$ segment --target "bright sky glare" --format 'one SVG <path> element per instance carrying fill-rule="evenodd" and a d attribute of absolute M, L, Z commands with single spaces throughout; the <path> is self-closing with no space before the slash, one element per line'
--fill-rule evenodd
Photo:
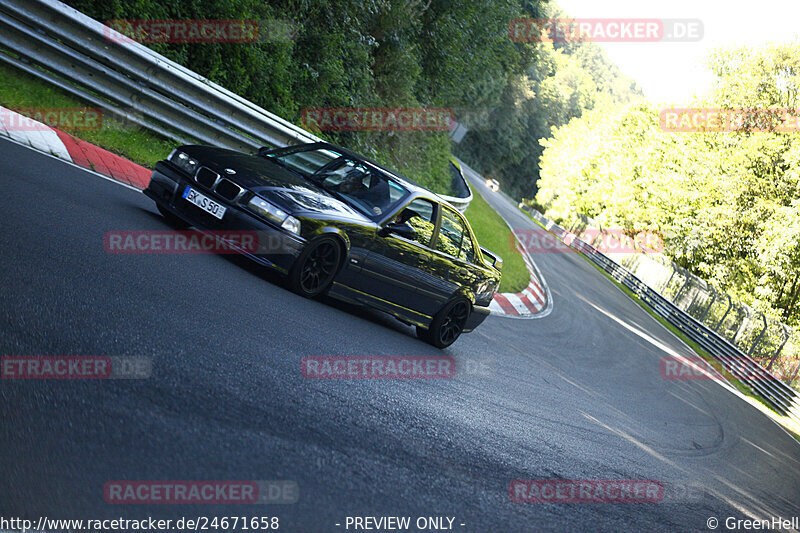
<path fill-rule="evenodd" d="M 739 5 L 735 2 L 716 0 L 677 0 L 650 2 L 637 0 L 556 0 L 571 18 L 674 18 L 703 20 L 704 36 L 699 42 L 633 43 L 599 43 L 623 72 L 637 81 L 649 99 L 655 102 L 673 105 L 686 104 L 694 94 L 702 94 L 711 82 L 711 77 L 704 65 L 704 59 L 712 48 L 733 45 L 762 45 L 768 42 L 800 42 L 800 2 L 793 0 L 760 0 L 757 4 Z"/>

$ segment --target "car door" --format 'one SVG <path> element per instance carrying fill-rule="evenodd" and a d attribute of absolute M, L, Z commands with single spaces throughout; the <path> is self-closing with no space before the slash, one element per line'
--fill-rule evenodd
<path fill-rule="evenodd" d="M 429 284 L 427 290 L 436 295 L 437 310 L 463 288 L 467 288 L 466 293 L 472 292 L 479 281 L 480 276 L 474 265 L 476 250 L 467 224 L 461 215 L 448 206 L 442 206 L 436 239 L 432 246 L 433 250 L 422 267 L 429 275 L 425 278 Z"/>
<path fill-rule="evenodd" d="M 406 310 L 431 316 L 425 311 L 431 309 L 436 295 L 429 292 L 430 281 L 425 279 L 429 275 L 426 270 L 428 256 L 432 253 L 431 244 L 435 231 L 439 207 L 437 203 L 425 198 L 416 198 L 397 211 L 398 215 L 389 220 L 384 226 L 394 222 L 407 222 L 415 231 L 415 236 L 411 238 L 393 233 L 384 233 L 380 238 L 379 246 L 365 258 L 362 271 L 364 292 Z"/>

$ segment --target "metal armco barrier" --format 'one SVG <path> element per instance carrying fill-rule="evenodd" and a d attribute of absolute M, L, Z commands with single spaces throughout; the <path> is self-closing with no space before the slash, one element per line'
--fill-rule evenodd
<path fill-rule="evenodd" d="M 800 423 L 800 400 L 798 392 L 764 368 L 730 342 L 686 313 L 643 282 L 635 275 L 571 233 L 556 224 L 534 209 L 529 208 L 525 210 L 549 231 L 573 249 L 582 253 L 614 279 L 632 291 L 662 317 L 713 356 L 725 370 L 745 384 L 756 394 L 762 397 L 780 413 Z"/>
<path fill-rule="evenodd" d="M 324 140 L 316 136 L 111 29 L 103 24 L 56 0 L 1 0 L 0 5 L 0 59 L 74 95 L 114 117 L 125 120 L 181 143 L 198 142 L 248 152 L 265 145 L 277 147 Z M 472 193 L 464 198 L 440 196 L 461 211 L 465 210 L 472 198 Z"/>

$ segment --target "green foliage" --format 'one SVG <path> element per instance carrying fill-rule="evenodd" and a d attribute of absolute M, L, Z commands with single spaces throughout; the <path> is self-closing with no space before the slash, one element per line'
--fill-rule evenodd
<path fill-rule="evenodd" d="M 498 179 L 510 194 L 522 197 L 535 197 L 540 173 L 540 159 L 543 149 L 539 141 L 550 137 L 553 130 L 597 107 L 609 107 L 622 105 L 641 97 L 641 91 L 631 79 L 624 76 L 597 44 L 589 42 L 565 43 L 518 43 L 518 50 L 526 62 L 519 63 L 522 70 L 511 73 L 497 103 L 483 113 L 467 114 L 467 120 L 461 120 L 470 131 L 455 152 L 482 174 Z M 553 2 L 540 7 L 547 16 L 565 16 Z"/>
<path fill-rule="evenodd" d="M 528 285 L 530 276 L 521 254 L 513 243 L 515 242 L 511 231 L 502 219 L 480 195 L 476 190 L 474 196 L 465 214 L 481 246 L 497 254 L 503 259 L 502 274 L 500 292 L 520 292 Z"/>
<path fill-rule="evenodd" d="M 661 130 L 657 108 L 644 103 L 634 103 L 623 109 L 598 108 L 557 129 L 552 139 L 542 141 L 541 177 L 536 202 L 547 209 L 548 215 L 563 223 L 573 221 L 580 215 L 591 216 L 604 225 L 630 229 L 655 228 L 662 232 L 668 254 L 679 264 L 768 315 L 795 324 L 800 323 L 800 205 L 800 134 L 769 131 L 755 131 L 747 127 L 732 133 L 671 133 Z M 796 107 L 800 75 L 800 45 L 786 45 L 718 50 L 711 55 L 709 65 L 716 78 L 711 92 L 691 107 L 732 108 L 777 108 Z"/>
<path fill-rule="evenodd" d="M 579 43 L 560 45 L 514 43 L 508 36 L 508 22 L 521 16 L 546 17 L 554 8 L 545 0 L 336 0 L 278 0 L 267 3 L 260 0 L 102 0 L 67 0 L 70 5 L 103 22 L 121 19 L 225 19 L 267 21 L 288 29 L 276 37 L 250 43 L 148 43 L 153 49 L 285 118 L 299 124 L 302 109 L 320 107 L 448 107 L 456 113 L 456 119 L 471 130 L 458 151 L 479 169 L 500 179 L 508 191 L 533 193 L 538 176 L 539 138 L 550 136 L 550 131 L 604 99 L 623 101 L 631 95 L 631 81 L 623 78 L 595 44 Z M 449 193 L 448 162 L 451 146 L 444 133 L 322 132 L 322 137 L 367 153 L 437 192 Z"/>
<path fill-rule="evenodd" d="M 155 2 L 148 0 L 70 0 L 70 5 L 101 21 L 121 19 L 238 19 L 281 22 L 291 30 L 284 37 L 251 43 L 147 43 L 153 49 L 283 117 L 298 123 L 303 109 L 317 107 L 384 106 L 452 106 L 475 98 L 465 90 L 487 78 L 506 78 L 505 69 L 517 60 L 513 45 L 500 37 L 515 2 L 498 6 L 469 3 L 423 2 L 419 0 L 331 1 L 286 0 L 267 3 L 257 0 L 202 0 Z M 331 141 L 364 151 L 438 192 L 450 193 L 448 165 L 451 143 L 442 133 L 361 133 L 324 133 Z M 475 38 L 466 51 L 462 49 L 465 30 Z M 494 17 L 494 23 L 487 26 L 485 16 Z M 492 46 L 485 47 L 484 38 L 492 40 Z"/>

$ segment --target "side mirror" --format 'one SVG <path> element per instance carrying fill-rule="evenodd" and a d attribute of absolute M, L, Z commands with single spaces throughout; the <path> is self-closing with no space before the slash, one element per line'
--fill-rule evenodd
<path fill-rule="evenodd" d="M 400 223 L 390 223 L 379 230 L 379 235 L 385 237 L 391 234 L 395 234 L 408 239 L 414 239 L 416 236 L 416 230 L 407 222 Z"/>
<path fill-rule="evenodd" d="M 501 257 L 497 255 L 485 248 L 481 246 L 481 251 L 484 258 L 490 264 L 499 270 L 502 270 L 503 261 Z"/>

